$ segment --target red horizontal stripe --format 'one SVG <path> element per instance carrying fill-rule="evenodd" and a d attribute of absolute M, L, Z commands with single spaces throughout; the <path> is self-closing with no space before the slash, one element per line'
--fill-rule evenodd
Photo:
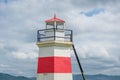
<path fill-rule="evenodd" d="M 38 71 L 36 72 L 41 73 L 72 73 L 71 60 L 71 58 L 69 57 L 45 57 L 43 58 L 38 58 Z"/>

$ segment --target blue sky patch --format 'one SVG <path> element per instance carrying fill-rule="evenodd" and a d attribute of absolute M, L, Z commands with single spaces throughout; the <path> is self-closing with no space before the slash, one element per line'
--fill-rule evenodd
<path fill-rule="evenodd" d="M 98 9 L 94 9 L 90 11 L 85 12 L 83 11 L 79 14 L 84 14 L 86 16 L 90 17 L 94 15 L 96 15 L 102 12 L 104 12 L 104 9 L 102 8 Z"/>
<path fill-rule="evenodd" d="M 1 3 L 7 3 L 9 1 L 7 0 L 0 0 Z"/>
<path fill-rule="evenodd" d="M 16 0 L 0 0 L 0 3 L 7 3 L 15 1 L 18 1 Z"/>

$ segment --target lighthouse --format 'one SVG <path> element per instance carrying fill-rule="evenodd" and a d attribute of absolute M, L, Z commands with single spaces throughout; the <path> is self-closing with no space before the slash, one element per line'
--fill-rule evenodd
<path fill-rule="evenodd" d="M 70 53 L 71 55 L 71 49 L 73 44 L 72 39 L 72 30 L 66 29 L 65 28 L 64 23 L 65 25 L 65 21 L 56 17 L 56 15 L 54 15 L 53 18 L 46 20 L 45 21 L 46 24 L 45 29 L 39 30 L 37 32 L 37 45 L 39 48 L 38 64 L 37 71 L 37 80 L 73 80 L 72 77 L 72 70 L 71 57 Z"/>

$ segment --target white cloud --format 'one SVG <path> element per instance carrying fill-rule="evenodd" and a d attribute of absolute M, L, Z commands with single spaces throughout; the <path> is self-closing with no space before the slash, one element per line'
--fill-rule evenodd
<path fill-rule="evenodd" d="M 29 53 L 17 52 L 13 52 L 12 55 L 14 58 L 19 59 L 33 59 L 37 58 L 37 54 L 33 53 Z"/>
<path fill-rule="evenodd" d="M 3 41 L 0 41 L 0 49 L 3 49 L 4 48 L 4 44 Z"/>
<path fill-rule="evenodd" d="M 84 56 L 84 58 L 89 58 L 89 57 L 93 58 L 91 57 L 102 58 L 108 58 L 110 56 L 107 50 L 103 47 L 96 45 L 85 45 L 81 46 L 81 49 L 79 48 L 76 49 L 80 51 L 77 51 L 81 54 L 82 53 L 81 57 L 83 54 Z M 82 51 L 82 52 L 81 53 L 81 51 Z"/>
<path fill-rule="evenodd" d="M 4 68 L 2 67 L 6 68 L 10 66 L 5 64 L 0 64 L 0 68 Z"/>

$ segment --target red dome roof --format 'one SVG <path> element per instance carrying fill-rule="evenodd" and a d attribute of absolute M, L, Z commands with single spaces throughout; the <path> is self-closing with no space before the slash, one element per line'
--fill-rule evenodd
<path fill-rule="evenodd" d="M 54 17 L 45 21 L 46 22 L 55 22 L 53 21 L 59 22 L 63 22 L 64 24 L 65 21 L 58 18 L 57 18 L 55 14 L 54 13 Z"/>

